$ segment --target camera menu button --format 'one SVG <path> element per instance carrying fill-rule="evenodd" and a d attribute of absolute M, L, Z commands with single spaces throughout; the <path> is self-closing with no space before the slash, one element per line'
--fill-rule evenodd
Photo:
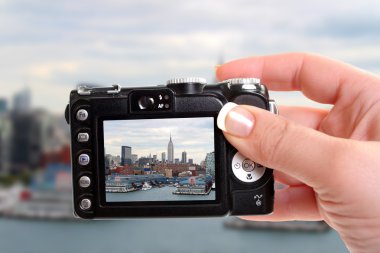
<path fill-rule="evenodd" d="M 81 133 L 78 133 L 77 137 L 77 141 L 81 143 L 85 143 L 89 141 L 89 135 L 88 133 L 84 133 L 80 132 Z"/>

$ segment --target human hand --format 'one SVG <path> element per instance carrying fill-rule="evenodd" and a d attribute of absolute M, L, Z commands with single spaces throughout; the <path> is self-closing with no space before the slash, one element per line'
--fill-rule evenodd
<path fill-rule="evenodd" d="M 270 90 L 287 91 L 300 90 L 307 97 L 320 103 L 333 105 L 332 110 L 327 110 L 299 107 L 280 107 L 280 116 L 274 115 L 267 111 L 255 107 L 242 105 L 234 107 L 221 122 L 226 123 L 219 126 L 223 131 L 228 141 L 247 157 L 274 170 L 275 180 L 289 186 L 276 192 L 273 215 L 245 217 L 244 219 L 274 221 L 299 220 L 324 220 L 340 234 L 350 251 L 355 252 L 379 252 L 380 246 L 380 78 L 342 63 L 314 55 L 296 53 L 279 55 L 247 58 L 227 63 L 219 67 L 216 72 L 218 80 L 223 80 L 238 77 L 258 77 Z"/>

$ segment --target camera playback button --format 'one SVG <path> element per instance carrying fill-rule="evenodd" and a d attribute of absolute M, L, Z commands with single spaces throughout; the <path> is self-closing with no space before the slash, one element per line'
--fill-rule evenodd
<path fill-rule="evenodd" d="M 78 158 L 78 161 L 79 165 L 83 166 L 87 166 L 90 162 L 90 156 L 87 154 L 80 154 Z"/>
<path fill-rule="evenodd" d="M 256 163 L 245 157 L 238 152 L 234 155 L 234 156 L 232 160 L 232 171 L 236 178 L 243 182 L 247 183 L 251 183 L 255 182 L 261 178 L 264 175 L 266 168 Z"/>

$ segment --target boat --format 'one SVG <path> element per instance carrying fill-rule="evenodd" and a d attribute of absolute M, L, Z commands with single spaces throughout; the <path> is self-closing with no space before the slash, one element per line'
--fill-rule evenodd
<path fill-rule="evenodd" d="M 131 192 L 139 190 L 138 189 L 132 185 L 127 184 L 129 183 L 113 182 L 106 182 L 106 192 L 109 193 L 126 193 Z"/>
<path fill-rule="evenodd" d="M 145 191 L 148 190 L 152 189 L 152 187 L 149 183 L 145 182 L 142 187 L 141 190 Z"/>

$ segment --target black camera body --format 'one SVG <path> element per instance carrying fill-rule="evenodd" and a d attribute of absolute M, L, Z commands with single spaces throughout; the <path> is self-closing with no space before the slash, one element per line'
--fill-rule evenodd
<path fill-rule="evenodd" d="M 217 116 L 223 105 L 229 102 L 251 105 L 277 113 L 276 105 L 269 97 L 266 87 L 256 78 L 240 78 L 227 80 L 216 84 L 206 84 L 205 80 L 200 78 L 180 78 L 169 80 L 166 85 L 149 87 L 122 88 L 118 86 L 89 88 L 83 85 L 70 93 L 70 102 L 66 109 L 66 119 L 71 129 L 72 172 L 75 215 L 85 219 L 102 218 L 167 217 L 188 217 L 238 215 L 254 215 L 269 214 L 273 211 L 274 193 L 274 182 L 272 170 L 245 158 L 225 140 L 223 133 L 216 125 Z"/>

